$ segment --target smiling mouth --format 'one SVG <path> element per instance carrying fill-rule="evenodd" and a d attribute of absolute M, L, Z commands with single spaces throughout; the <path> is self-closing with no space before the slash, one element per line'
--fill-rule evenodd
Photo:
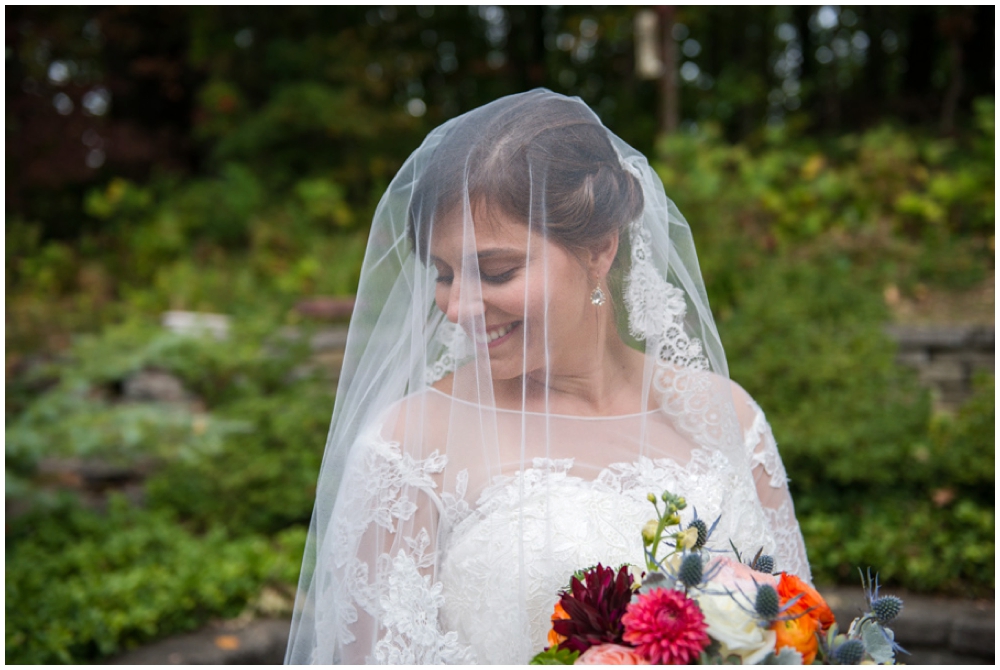
<path fill-rule="evenodd" d="M 499 327 L 491 329 L 487 331 L 484 339 L 486 345 L 491 347 L 499 344 L 507 338 L 522 322 L 518 321 Z"/>

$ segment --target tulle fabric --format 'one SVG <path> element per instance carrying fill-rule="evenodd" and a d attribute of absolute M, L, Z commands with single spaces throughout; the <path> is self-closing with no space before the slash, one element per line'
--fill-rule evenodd
<path fill-rule="evenodd" d="M 434 130 L 404 164 L 378 206 L 372 225 L 317 491 L 286 663 L 523 663 L 544 647 L 552 606 L 572 572 L 596 563 L 643 565 L 640 527 L 653 513 L 645 495 L 669 489 L 689 499 L 686 517 L 721 518 L 712 542 L 720 551 L 732 543 L 750 555 L 761 549 L 776 556 L 779 567 L 809 580 L 808 564 L 774 438 L 760 408 L 729 378 L 724 352 L 709 308 L 689 227 L 644 157 L 613 135 L 580 100 L 538 90 L 497 100 Z"/>

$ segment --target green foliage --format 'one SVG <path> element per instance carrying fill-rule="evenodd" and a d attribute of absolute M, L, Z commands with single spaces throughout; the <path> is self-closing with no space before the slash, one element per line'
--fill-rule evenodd
<path fill-rule="evenodd" d="M 537 654 L 529 661 L 529 665 L 573 665 L 580 655 L 581 652 L 561 649 L 557 646 L 553 646 Z"/>
<path fill-rule="evenodd" d="M 233 532 L 274 532 L 295 523 L 308 524 L 315 498 L 315 486 L 322 453 L 323 437 L 329 425 L 332 395 L 318 384 L 299 384 L 294 387 L 272 395 L 248 398 L 226 405 L 225 413 L 251 425 L 252 429 L 225 442 L 221 448 L 213 452 L 203 452 L 201 458 L 171 461 L 148 481 L 146 490 L 150 507 L 174 510 L 199 527 L 227 527 Z"/>
<path fill-rule="evenodd" d="M 814 511 L 799 517 L 807 545 L 814 578 L 819 582 L 848 582 L 857 566 L 873 566 L 886 584 L 903 586 L 919 592 L 950 592 L 968 596 L 990 596 L 995 588 L 994 556 L 995 510 L 992 504 L 983 505 L 968 499 L 943 508 L 925 500 L 911 500 L 901 496 L 893 500 L 862 500 L 837 510 Z"/>
<path fill-rule="evenodd" d="M 333 396 L 329 384 L 305 368 L 307 332 L 278 332 L 273 321 L 263 318 L 256 322 L 234 324 L 226 341 L 172 334 L 139 319 L 78 339 L 59 364 L 37 374 L 50 378 L 46 385 L 22 391 L 7 430 L 7 491 L 34 509 L 7 527 L 7 659 L 16 662 L 77 662 L 100 659 L 144 640 L 195 627 L 211 616 L 234 616 L 256 598 L 265 582 L 296 583 Z M 130 508 L 124 500 L 114 499 L 106 516 L 81 509 L 76 501 L 57 503 L 32 485 L 35 463 L 45 457 L 94 459 L 134 466 L 154 462 L 154 473 L 145 483 L 145 508 Z M 185 392 L 198 394 L 198 402 L 164 403 L 125 402 L 117 394 L 130 375 L 147 370 L 167 371 L 183 381 Z"/>
<path fill-rule="evenodd" d="M 723 143 L 711 124 L 699 135 L 676 134 L 661 140 L 656 167 L 669 194 L 694 225 L 708 284 L 717 283 L 723 306 L 732 300 L 725 287 L 736 283 L 729 275 L 743 276 L 747 268 L 743 257 L 734 265 L 732 255 L 716 254 L 715 246 L 738 246 L 747 235 L 759 246 L 788 250 L 814 241 L 846 247 L 866 266 L 884 267 L 894 263 L 898 282 L 906 288 L 922 280 L 962 288 L 984 279 L 991 266 L 994 211 L 993 129 L 984 119 L 970 137 L 961 142 L 923 137 L 884 125 L 860 135 L 848 135 L 820 144 L 806 140 L 793 141 L 779 132 L 756 145 Z M 992 101 L 981 102 L 982 118 L 992 107 Z"/>
<path fill-rule="evenodd" d="M 983 373 L 974 379 L 975 393 L 959 410 L 956 417 L 945 416 L 936 417 L 931 427 L 931 444 L 929 452 L 923 451 L 917 454 L 924 466 L 928 483 L 939 487 L 952 486 L 961 491 L 961 496 L 976 500 L 980 504 L 993 504 L 995 500 L 994 478 L 995 466 L 995 376 Z"/>
<path fill-rule="evenodd" d="M 208 616 L 233 616 L 239 613 L 267 581 L 294 582 L 304 533 L 299 531 L 282 535 L 273 541 L 252 534 L 234 538 L 219 529 L 196 537 L 165 512 L 137 510 L 122 499 L 113 499 L 105 516 L 63 505 L 47 513 L 24 517 L 9 525 L 6 540 L 6 661 L 10 663 L 76 663 L 103 658 L 151 638 L 196 627 Z"/>
<path fill-rule="evenodd" d="M 782 457 L 792 475 L 796 493 L 807 495 L 823 487 L 865 486 L 875 487 L 899 480 L 900 470 L 912 462 L 912 445 L 926 434 L 929 406 L 927 393 L 918 387 L 913 373 L 894 364 L 895 346 L 881 330 L 887 316 L 877 292 L 865 286 L 863 272 L 840 259 L 815 258 L 805 261 L 779 259 L 755 269 L 754 280 L 722 328 L 732 378 L 744 384 L 748 391 L 768 412 L 769 419 L 781 442 Z"/>

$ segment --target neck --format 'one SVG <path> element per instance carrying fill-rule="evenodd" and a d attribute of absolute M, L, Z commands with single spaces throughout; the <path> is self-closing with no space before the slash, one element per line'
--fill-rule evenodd
<path fill-rule="evenodd" d="M 613 309 L 596 310 L 593 328 L 581 330 L 580 341 L 570 343 L 551 353 L 551 363 L 548 368 L 529 373 L 524 387 L 529 401 L 536 399 L 541 402 L 547 401 L 551 410 L 558 411 L 558 405 L 571 409 L 571 413 L 602 415 L 621 413 L 621 404 L 630 380 L 634 379 L 636 360 L 642 356 L 630 348 L 619 337 L 615 326 Z M 623 408 L 630 412 L 634 408 Z"/>

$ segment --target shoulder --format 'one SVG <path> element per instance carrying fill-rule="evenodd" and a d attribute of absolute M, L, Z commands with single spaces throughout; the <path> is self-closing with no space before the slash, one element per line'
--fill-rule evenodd
<path fill-rule="evenodd" d="M 397 444 L 405 452 L 424 451 L 422 445 L 438 442 L 435 434 L 448 424 L 448 415 L 451 405 L 448 401 L 451 391 L 452 376 L 450 375 L 443 380 L 434 384 L 431 388 L 416 392 L 405 397 L 392 404 L 383 415 L 383 419 L 379 423 L 379 432 L 381 439 Z"/>
<path fill-rule="evenodd" d="M 758 425 L 765 420 L 763 412 L 759 406 L 744 388 L 736 382 L 730 379 L 729 383 L 735 410 L 744 435 L 748 435 L 758 429 Z"/>

